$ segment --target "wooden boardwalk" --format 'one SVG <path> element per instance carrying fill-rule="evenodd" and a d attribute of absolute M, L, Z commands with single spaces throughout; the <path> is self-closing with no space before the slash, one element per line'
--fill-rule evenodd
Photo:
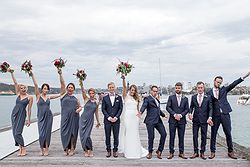
<path fill-rule="evenodd" d="M 179 166 L 177 167 L 183 166 L 187 167 L 198 166 L 220 167 L 229 166 L 236 167 L 240 166 L 244 167 L 250 167 L 250 161 L 243 159 L 239 156 L 238 160 L 233 160 L 227 157 L 227 149 L 221 145 L 217 144 L 217 150 L 215 159 L 211 160 L 203 160 L 199 158 L 183 160 L 178 157 L 178 152 L 177 150 L 175 153 L 175 157 L 171 160 L 167 160 L 168 150 L 168 145 L 169 139 L 168 126 L 167 119 L 163 119 L 167 130 L 167 139 L 165 145 L 165 149 L 163 153 L 163 159 L 157 159 L 155 153 L 151 160 L 144 158 L 133 160 L 135 159 L 126 159 L 120 153 L 118 158 L 106 158 L 105 155 L 106 155 L 104 139 L 105 139 L 103 125 L 98 129 L 94 127 L 92 133 L 92 137 L 94 148 L 94 157 L 90 158 L 83 157 L 83 152 L 79 140 L 77 144 L 76 154 L 71 157 L 67 157 L 63 155 L 62 147 L 60 137 L 60 130 L 57 131 L 52 134 L 52 138 L 50 150 L 50 154 L 48 157 L 40 156 L 39 153 L 39 145 L 38 141 L 35 142 L 27 146 L 28 155 L 24 157 L 17 157 L 15 153 L 11 155 L 0 161 L 0 166 L 8 167 L 15 166 L 37 167 L 44 166 L 48 167 L 53 166 L 93 166 L 97 167 L 116 166 L 114 167 L 123 166 L 155 166 L 159 167 L 164 166 Z M 193 151 L 192 138 L 191 125 L 189 124 L 186 129 L 185 140 L 185 155 L 188 157 L 192 155 Z M 143 146 L 147 149 L 147 133 L 146 129 L 145 124 L 141 123 L 140 126 L 140 135 Z M 156 131 L 156 135 L 154 147 L 157 148 L 158 144 L 159 136 Z M 210 153 L 209 148 L 209 140 L 208 138 L 207 152 L 205 154 L 207 157 Z M 175 148 L 178 150 L 177 142 Z"/>

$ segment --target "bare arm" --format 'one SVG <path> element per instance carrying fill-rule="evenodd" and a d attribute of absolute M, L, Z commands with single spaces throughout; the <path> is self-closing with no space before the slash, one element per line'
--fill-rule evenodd
<path fill-rule="evenodd" d="M 14 72 L 10 72 L 11 74 L 12 79 L 14 84 L 15 90 L 16 95 L 19 95 L 20 91 L 18 84 L 14 75 Z"/>
<path fill-rule="evenodd" d="M 122 93 L 123 99 L 125 99 L 127 93 L 126 92 L 127 90 L 125 78 L 126 77 L 122 76 L 122 82 L 123 86 Z"/>
<path fill-rule="evenodd" d="M 99 106 L 99 102 L 97 105 L 97 108 L 95 112 L 96 119 L 97 123 L 96 127 L 99 128 L 99 126 L 102 126 L 100 125 L 99 114 L 98 110 Z"/>
<path fill-rule="evenodd" d="M 85 102 L 89 99 L 88 98 L 86 94 L 86 92 L 83 86 L 83 82 L 81 81 L 80 80 L 80 85 L 82 93 L 82 96 Z"/>
<path fill-rule="evenodd" d="M 30 124 L 31 112 L 31 110 L 33 102 L 33 97 L 31 96 L 28 97 L 29 101 L 27 114 L 28 116 L 27 126 L 31 125 Z"/>
<path fill-rule="evenodd" d="M 60 70 L 58 70 L 59 77 L 61 86 L 60 94 L 63 95 L 66 93 L 66 88 L 64 79 L 62 75 L 62 71 Z"/>
<path fill-rule="evenodd" d="M 60 97 L 62 95 L 60 94 L 55 94 L 57 95 L 53 95 L 49 96 L 49 99 L 55 99 Z"/>
<path fill-rule="evenodd" d="M 81 107 L 79 99 L 77 99 L 77 107 L 76 112 L 79 113 L 82 109 L 82 107 Z"/>
<path fill-rule="evenodd" d="M 38 99 L 40 95 L 40 94 L 37 82 L 32 71 L 31 70 L 31 75 L 34 85 L 36 98 Z"/>

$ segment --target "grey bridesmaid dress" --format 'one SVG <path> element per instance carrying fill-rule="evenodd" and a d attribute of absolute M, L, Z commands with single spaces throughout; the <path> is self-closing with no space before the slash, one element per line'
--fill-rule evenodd
<path fill-rule="evenodd" d="M 38 113 L 37 111 L 38 124 L 39 138 L 40 148 L 46 148 L 46 144 L 47 144 L 49 148 L 50 145 L 51 137 L 52 125 L 53 121 L 53 117 L 52 113 L 50 109 L 50 99 L 47 98 L 46 101 L 41 97 L 40 97 L 37 103 L 37 105 Z"/>
<path fill-rule="evenodd" d="M 79 122 L 80 130 L 80 138 L 82 146 L 82 147 L 84 150 L 85 151 L 89 150 L 93 150 L 92 143 L 92 141 L 90 137 L 94 122 L 94 114 L 97 108 L 97 106 L 96 102 L 91 102 L 89 99 L 86 104 L 84 106 L 84 110 L 82 114 Z"/>
<path fill-rule="evenodd" d="M 61 100 L 61 139 L 63 147 L 64 150 L 69 149 L 71 149 L 71 143 L 72 143 L 75 150 L 76 144 L 78 134 L 79 124 L 79 113 L 76 113 L 77 105 L 77 98 L 74 96 L 69 96 L 67 93 Z"/>
<path fill-rule="evenodd" d="M 18 96 L 16 100 L 16 104 L 13 110 L 12 111 L 11 117 L 12 127 L 13 136 L 15 141 L 15 146 L 20 146 L 18 145 L 24 146 L 24 140 L 22 135 L 24 124 L 25 126 L 26 112 L 26 108 L 29 102 L 28 97 L 25 98 L 21 100 L 20 96 Z"/>

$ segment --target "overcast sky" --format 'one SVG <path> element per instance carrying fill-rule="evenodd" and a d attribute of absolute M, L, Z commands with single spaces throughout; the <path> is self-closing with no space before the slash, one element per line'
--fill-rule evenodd
<path fill-rule="evenodd" d="M 106 86 L 108 82 L 114 81 L 117 86 L 121 86 L 121 80 L 115 71 L 119 59 L 123 61 L 129 60 L 135 67 L 126 79 L 137 85 L 148 84 L 160 84 L 159 63 L 161 68 L 162 85 L 166 86 L 179 81 L 190 81 L 194 84 L 200 80 L 211 83 L 215 75 L 222 75 L 225 82 L 231 82 L 250 70 L 250 0 L 136 0 L 36 0 L 0 0 L 0 62 L 8 61 L 14 69 L 18 82 L 32 85 L 31 79 L 25 73 L 20 71 L 20 65 L 26 60 L 31 60 L 39 85 L 46 82 L 53 86 L 59 87 L 59 82 L 55 67 L 51 62 L 56 58 L 62 57 L 67 60 L 66 66 L 63 70 L 65 81 L 78 83 L 72 74 L 78 69 L 84 68 L 88 75 L 85 82 L 86 88 L 93 87 L 97 88 Z M 0 82 L 12 83 L 10 74 L 0 74 Z M 240 85 L 250 85 L 250 77 Z"/>

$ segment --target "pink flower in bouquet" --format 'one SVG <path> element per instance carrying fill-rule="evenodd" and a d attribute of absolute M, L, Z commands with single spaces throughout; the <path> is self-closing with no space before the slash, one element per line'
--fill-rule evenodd
<path fill-rule="evenodd" d="M 121 73 L 123 75 L 127 76 L 127 74 L 131 72 L 134 67 L 133 65 L 128 63 L 129 62 L 121 62 L 120 60 L 120 65 L 119 63 L 116 69 L 118 75 L 118 73 Z"/>
<path fill-rule="evenodd" d="M 84 70 L 78 70 L 77 68 L 77 73 L 72 75 L 75 75 L 77 79 L 79 79 L 80 82 L 86 79 L 87 75 Z"/>
<path fill-rule="evenodd" d="M 11 67 L 10 66 L 7 62 L 3 62 L 0 67 L 0 71 L 3 73 L 5 73 L 9 70 L 7 69 Z M 10 72 L 14 72 L 14 70 L 12 69 L 10 69 Z"/>
<path fill-rule="evenodd" d="M 24 71 L 26 71 L 24 72 L 29 74 L 30 77 L 31 75 L 32 66 L 31 61 L 27 61 L 27 59 L 21 66 L 21 70 Z"/>
<path fill-rule="evenodd" d="M 65 61 L 61 58 L 57 59 L 56 59 L 53 61 L 56 68 L 60 69 L 65 66 L 66 61 Z"/>

